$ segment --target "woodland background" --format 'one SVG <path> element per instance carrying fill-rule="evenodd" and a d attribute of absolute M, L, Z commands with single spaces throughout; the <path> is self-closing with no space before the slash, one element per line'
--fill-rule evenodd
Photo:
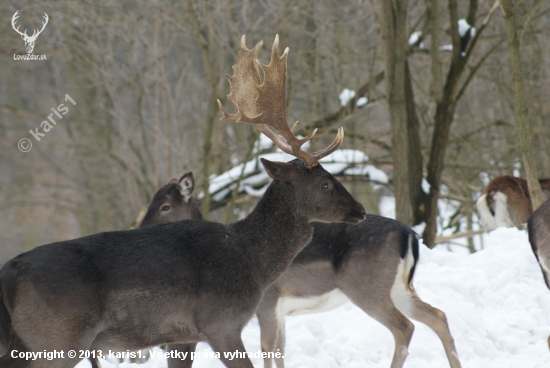
<path fill-rule="evenodd" d="M 0 263 L 38 245 L 104 231 L 129 228 L 156 190 L 173 178 L 193 169 L 197 180 L 196 193 L 207 192 L 210 177 L 251 159 L 259 133 L 244 123 L 221 121 L 216 99 L 233 112 L 234 108 L 226 97 L 230 87 L 223 75 L 231 73 L 242 34 L 246 34 L 248 47 L 265 40 L 258 59 L 267 64 L 275 33 L 280 37 L 280 53 L 288 46 L 287 116 L 290 124 L 299 119 L 301 134 L 319 128 L 312 150 L 331 142 L 339 125 L 347 132 L 342 147 L 365 151 L 371 163 L 389 174 L 391 183 L 373 190 L 367 177 L 340 178 L 372 214 L 377 212 L 380 195 L 396 193 L 397 218 L 410 225 L 432 221 L 431 204 L 440 197 L 453 199 L 461 204 L 454 215 L 444 220 L 444 227 L 454 227 L 461 218 L 470 226 L 476 221 L 473 204 L 488 178 L 506 174 L 526 175 L 518 144 L 512 75 L 503 12 L 489 0 L 413 0 L 405 1 L 363 0 L 267 0 L 91 1 L 2 1 L 0 9 Z M 513 1 L 531 136 L 538 177 L 550 177 L 550 3 L 543 0 Z M 224 222 L 237 220 L 235 206 L 246 212 L 255 201 L 235 191 L 232 197 L 219 203 L 203 195 L 200 203 L 211 219 Z M 18 9 L 21 29 L 39 29 L 45 11 L 49 16 L 49 24 L 37 39 L 34 54 L 47 54 L 48 61 L 13 61 L 13 54 L 25 54 L 23 39 L 11 28 L 11 18 Z M 30 135 L 64 99 L 68 93 L 77 103 L 39 143 Z M 459 37 L 459 18 L 476 28 L 475 35 Z M 346 87 L 358 93 L 343 107 L 338 96 Z M 21 138 L 31 138 L 33 149 L 23 154 L 16 145 Z M 368 97 L 368 104 L 356 106 L 359 97 Z M 422 32 L 416 42 L 409 42 L 414 32 Z M 424 237 L 433 243 L 433 234 Z"/>

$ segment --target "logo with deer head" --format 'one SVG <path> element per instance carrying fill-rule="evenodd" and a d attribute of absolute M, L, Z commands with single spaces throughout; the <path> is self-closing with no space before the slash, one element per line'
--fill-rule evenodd
<path fill-rule="evenodd" d="M 49 18 L 46 12 L 43 17 L 45 20 L 43 23 L 42 27 L 39 31 L 35 29 L 33 33 L 30 37 L 27 33 L 27 29 L 23 32 L 19 31 L 19 25 L 16 29 L 16 19 L 19 18 L 18 11 L 16 11 L 12 18 L 11 24 L 13 28 L 16 32 L 20 34 L 25 43 L 25 47 L 28 54 L 32 53 L 34 48 L 36 39 L 42 32 L 46 26 L 48 22 Z"/>

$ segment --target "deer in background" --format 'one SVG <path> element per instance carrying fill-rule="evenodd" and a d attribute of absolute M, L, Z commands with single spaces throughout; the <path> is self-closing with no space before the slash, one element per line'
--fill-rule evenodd
<path fill-rule="evenodd" d="M 203 220 L 198 201 L 193 195 L 195 184 L 193 172 L 186 172 L 180 179 L 174 178 L 167 184 L 162 187 L 154 194 L 145 214 L 139 222 L 139 228 L 164 223 L 185 220 Z M 185 345 L 168 345 L 168 350 L 172 349 L 183 352 L 189 346 Z M 92 368 L 99 368 L 100 364 L 97 358 L 89 358 Z M 148 352 L 144 352 L 142 356 L 148 358 Z M 144 361 L 130 360 L 134 363 Z M 190 348 L 192 345 L 194 352 L 194 345 L 189 344 Z"/>
<path fill-rule="evenodd" d="M 533 210 L 526 180 L 524 179 L 511 176 L 498 176 L 489 182 L 489 184 L 485 187 L 476 203 L 476 205 L 483 227 L 487 231 L 491 231 L 499 227 L 516 227 L 520 230 Z M 550 179 L 539 179 L 544 199 L 550 198 Z"/>
<path fill-rule="evenodd" d="M 154 195 L 148 207 L 145 215 L 139 226 L 140 228 L 157 224 L 189 219 L 196 220 L 201 220 L 203 219 L 198 202 L 193 194 L 195 183 L 193 172 L 187 172 L 179 179 L 174 178 L 167 184 L 158 190 Z"/>
<path fill-rule="evenodd" d="M 546 285 L 550 290 L 550 199 L 549 199 L 533 212 L 527 221 L 527 226 L 530 244 L 537 260 L 541 268 Z M 548 345 L 550 349 L 550 335 L 548 338 Z"/>
<path fill-rule="evenodd" d="M 358 225 L 313 223 L 314 232 L 312 241 L 300 252 L 286 272 L 267 290 L 256 312 L 261 330 L 261 345 L 264 352 L 280 352 L 284 356 L 285 338 L 285 316 L 327 311 L 350 301 L 388 328 L 393 335 L 396 343 L 392 367 L 402 367 L 407 354 L 408 346 L 413 334 L 414 326 L 407 317 L 425 323 L 436 333 L 442 342 L 451 367 L 458 368 L 460 364 L 453 339 L 450 333 L 445 313 L 422 301 L 415 292 L 412 282 L 418 260 L 419 246 L 416 233 L 403 224 L 395 220 L 375 215 L 367 215 L 366 220 Z M 168 357 L 168 368 L 190 368 L 194 362 L 188 357 L 183 360 Z M 169 346 L 168 350 L 191 352 L 195 350 L 196 344 L 190 345 Z M 278 368 L 284 368 L 284 358 L 274 360 Z M 264 368 L 272 367 L 272 358 L 265 358 Z M 167 195 L 167 203 L 176 204 Z M 176 221 L 182 218 L 172 218 Z"/>
<path fill-rule="evenodd" d="M 123 231 L 107 232 L 38 247 L 9 260 L 0 271 L 0 367 L 42 367 L 73 368 L 80 358 L 57 359 L 53 362 L 41 360 L 30 361 L 11 357 L 13 351 L 28 352 L 83 350 L 123 351 L 140 349 L 161 344 L 208 342 L 215 352 L 219 352 L 221 361 L 229 368 L 254 368 L 249 358 L 243 355 L 229 356 L 223 352 L 245 352 L 240 333 L 255 312 L 265 291 L 290 265 L 295 257 L 311 240 L 314 231 L 309 222 L 341 222 L 357 224 L 365 219 L 365 210 L 338 181 L 319 164 L 319 160 L 336 150 L 343 141 L 343 129 L 339 129 L 335 140 L 326 148 L 310 154 L 300 148 L 313 137 L 313 133 L 302 139 L 296 138 L 288 127 L 285 117 L 286 69 L 288 49 L 279 58 L 277 52 L 278 36 L 273 45 L 270 65 L 261 65 L 265 78 L 261 85 L 256 55 L 261 43 L 248 51 L 243 36 L 234 75 L 229 77 L 231 88 L 230 98 L 237 106 L 238 112 L 230 115 L 222 108 L 224 118 L 251 123 L 263 131 L 269 131 L 281 149 L 290 150 L 297 159 L 287 163 L 260 160 L 273 180 L 253 211 L 245 219 L 227 225 L 206 221 L 187 220 Z M 278 137 L 269 126 L 278 130 L 284 138 Z"/>

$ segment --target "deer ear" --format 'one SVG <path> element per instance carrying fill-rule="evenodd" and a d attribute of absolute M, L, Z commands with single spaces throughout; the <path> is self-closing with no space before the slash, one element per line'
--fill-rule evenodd
<path fill-rule="evenodd" d="M 276 180 L 285 181 L 289 181 L 295 178 L 297 174 L 296 169 L 292 164 L 280 162 L 275 162 L 267 160 L 268 159 L 260 158 L 261 161 L 266 171 L 271 178 Z"/>
<path fill-rule="evenodd" d="M 188 172 L 183 175 L 179 180 L 179 185 L 180 191 L 185 199 L 187 200 L 192 194 L 194 190 L 195 182 L 194 176 L 193 172 Z"/>

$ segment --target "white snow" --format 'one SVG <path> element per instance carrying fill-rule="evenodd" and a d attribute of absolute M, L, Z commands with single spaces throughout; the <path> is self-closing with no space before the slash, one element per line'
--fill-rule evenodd
<path fill-rule="evenodd" d="M 355 97 L 356 92 L 352 90 L 345 88 L 347 89 L 343 89 L 339 96 L 340 102 L 341 102 L 341 106 L 346 106 L 347 103 L 354 97 Z"/>
<path fill-rule="evenodd" d="M 217 176 L 211 176 L 210 185 L 210 192 L 214 200 L 220 200 L 226 197 L 235 188 L 237 179 L 243 174 L 243 178 L 240 183 L 239 192 L 245 191 L 250 195 L 259 197 L 263 195 L 270 179 L 259 159 L 260 158 L 265 158 L 271 161 L 289 162 L 295 158 L 277 149 L 277 152 L 262 154 L 248 162 L 244 164 L 240 164 Z M 339 175 L 344 174 L 348 175 L 367 176 L 371 181 L 383 184 L 388 183 L 388 178 L 385 172 L 368 163 L 368 156 L 361 151 L 350 149 L 340 149 L 325 157 L 320 161 L 325 169 L 333 175 Z M 268 147 L 266 140 L 260 140 L 260 149 L 267 149 Z M 308 141 L 302 148 L 307 148 Z M 197 197 L 202 199 L 202 192 Z"/>
<path fill-rule="evenodd" d="M 487 186 L 491 179 L 487 173 L 483 172 L 482 171 L 479 175 L 479 177 L 483 184 L 483 186 Z"/>
<path fill-rule="evenodd" d="M 431 188 L 431 185 L 427 182 L 426 178 L 423 177 L 421 183 L 422 190 L 426 193 L 429 193 Z"/>
<path fill-rule="evenodd" d="M 413 45 L 417 43 L 418 39 L 421 37 L 422 33 L 421 31 L 417 31 L 412 33 L 408 41 L 409 46 L 410 45 Z"/>
<path fill-rule="evenodd" d="M 367 104 L 368 102 L 368 98 L 363 96 L 364 97 L 361 97 L 357 100 L 356 105 L 356 106 L 361 107 Z"/>
<path fill-rule="evenodd" d="M 257 153 L 266 150 L 270 150 L 273 146 L 274 144 L 272 140 L 265 135 L 264 134 L 260 134 L 259 138 L 254 148 L 253 153 Z"/>
<path fill-rule="evenodd" d="M 470 28 L 471 30 L 470 35 L 472 38 L 475 34 L 476 29 L 469 24 L 467 22 L 465 19 L 460 19 L 458 22 L 458 32 L 460 37 L 462 38 L 466 33 Z M 447 45 L 439 46 L 439 50 L 446 51 L 452 51 L 453 49 L 452 43 Z M 465 54 L 463 51 L 461 54 L 463 57 Z"/>
<path fill-rule="evenodd" d="M 469 25 L 465 19 L 460 19 L 458 22 L 458 28 L 459 36 L 462 38 L 471 27 L 471 32 L 470 36 L 473 37 L 475 34 L 475 28 L 470 25 L 470 23 Z"/>
<path fill-rule="evenodd" d="M 347 88 L 343 89 L 339 96 L 341 106 L 346 106 L 351 99 L 355 97 L 356 93 L 354 90 L 351 90 Z M 368 98 L 363 96 L 357 99 L 356 104 L 357 107 L 361 107 L 367 104 L 368 102 Z"/>
<path fill-rule="evenodd" d="M 441 244 L 433 250 L 420 246 L 420 260 L 415 272 L 414 283 L 415 289 L 423 300 L 446 313 L 457 350 L 464 368 L 543 368 L 549 366 L 550 356 L 547 339 L 550 334 L 550 291 L 546 287 L 538 264 L 531 250 L 526 232 L 511 228 L 499 228 L 492 232 L 475 238 L 476 249 L 483 249 L 471 255 L 462 246 Z M 286 317 L 286 336 L 285 367 L 290 368 L 389 368 L 394 347 L 393 337 L 388 330 L 350 302 L 338 308 L 327 312 Z M 433 331 L 417 321 L 405 368 L 434 368 L 449 367 L 441 343 Z M 253 318 L 241 334 L 247 351 L 254 353 L 260 350 L 260 333 L 257 319 Z M 351 150 L 342 150 L 325 159 L 329 165 L 340 159 L 349 159 L 359 162 L 368 159 L 362 152 Z M 393 197 L 381 197 L 380 211 L 383 216 L 395 217 L 395 201 Z M 119 367 L 165 368 L 165 358 L 154 357 L 142 365 L 123 363 Z M 454 201 L 440 200 L 439 209 L 446 222 L 459 204 Z M 219 360 L 211 358 L 197 358 L 194 363 L 194 368 L 223 368 Z M 196 351 L 205 353 L 212 350 L 206 343 L 200 343 Z M 262 358 L 252 358 L 255 367 L 263 367 Z M 112 368 L 116 366 L 102 360 L 102 368 Z M 77 368 L 87 368 L 90 364 L 83 360 Z M 438 234 L 449 235 L 451 230 L 440 230 Z"/>
<path fill-rule="evenodd" d="M 546 339 L 550 333 L 550 292 L 544 284 L 539 267 L 531 251 L 526 233 L 513 228 L 501 228 L 484 236 L 485 249 L 472 255 L 448 252 L 444 247 L 436 247 L 433 251 L 421 246 L 420 262 L 416 270 L 414 281 L 415 288 L 422 299 L 446 313 L 463 367 L 482 368 L 547 368 L 550 358 Z M 388 330 L 351 303 L 328 312 L 286 317 L 287 340 L 285 358 L 287 368 L 326 367 L 360 368 L 386 368 L 390 366 L 394 343 L 393 338 Z M 448 366 L 442 346 L 436 335 L 423 324 L 416 323 L 405 368 L 439 368 Z M 254 317 L 243 331 L 243 340 L 249 353 L 260 350 L 258 321 Z M 193 363 L 196 368 L 222 368 L 221 362 L 215 359 L 200 358 Z M 166 361 L 161 358 L 155 358 L 142 365 L 121 364 L 120 367 L 140 367 L 147 368 L 166 367 Z M 211 350 L 206 343 L 200 343 L 197 350 L 203 352 Z M 256 367 L 263 367 L 262 359 L 256 358 L 252 360 Z M 104 368 L 114 368 L 112 364 L 103 361 Z M 82 368 L 90 366 L 86 361 L 77 366 Z"/>
<path fill-rule="evenodd" d="M 520 162 L 519 160 L 515 162 L 513 166 L 514 167 L 512 175 L 515 177 L 521 177 L 520 173 L 521 167 L 521 160 Z"/>

